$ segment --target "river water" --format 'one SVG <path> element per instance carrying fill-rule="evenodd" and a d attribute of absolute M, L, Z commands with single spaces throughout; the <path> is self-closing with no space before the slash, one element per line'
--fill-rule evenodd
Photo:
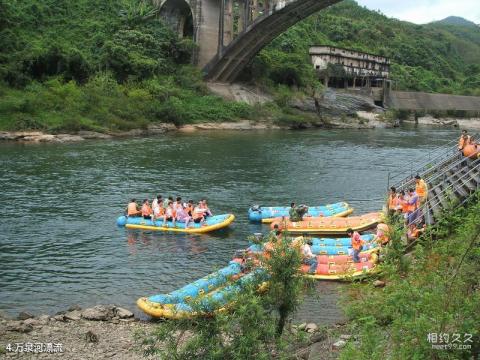
<path fill-rule="evenodd" d="M 273 205 L 288 204 L 293 201 L 315 205 L 346 200 L 354 206 L 356 214 L 381 209 L 389 171 L 411 165 L 425 153 L 448 142 L 457 135 L 457 131 L 441 129 L 379 129 L 362 131 L 355 130 L 301 131 L 227 132 L 172 133 L 153 138 L 136 138 L 107 141 L 88 141 L 72 144 L 28 144 L 0 143 L 0 203 L 3 209 L 0 214 L 0 310 L 12 314 L 25 310 L 37 313 L 52 313 L 77 303 L 83 307 L 100 303 L 115 303 L 134 309 L 136 299 L 142 296 L 168 292 L 224 266 L 231 258 L 235 250 L 247 247 L 246 236 L 254 232 L 267 231 L 268 227 L 248 223 L 247 210 L 251 204 Z M 116 227 L 115 222 L 131 197 L 143 199 L 157 194 L 177 196 L 196 200 L 205 196 L 214 213 L 235 213 L 236 219 L 230 229 L 208 235 L 188 235 L 133 231 Z M 342 315 L 336 307 L 336 284 L 318 283 L 320 299 L 310 299 L 299 313 L 300 319 L 312 317 L 319 322 L 333 322 Z"/>

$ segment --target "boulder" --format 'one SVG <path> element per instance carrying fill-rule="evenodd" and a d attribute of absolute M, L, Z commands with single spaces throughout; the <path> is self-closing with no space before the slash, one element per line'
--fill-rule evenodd
<path fill-rule="evenodd" d="M 22 323 L 24 322 L 22 321 L 14 321 L 12 322 L 11 322 L 7 325 L 6 330 L 9 331 L 24 333 L 28 333 L 32 331 L 33 329 L 32 325 Z"/>
<path fill-rule="evenodd" d="M 113 305 L 97 305 L 92 308 L 90 308 L 86 309 L 81 312 L 81 317 L 87 320 L 102 321 L 104 321 L 109 320 L 113 318 L 115 314 L 115 306 Z"/>
<path fill-rule="evenodd" d="M 305 330 L 305 329 L 307 325 L 307 323 L 300 323 L 302 324 L 298 325 L 298 330 Z"/>
<path fill-rule="evenodd" d="M 383 281 L 379 280 L 375 280 L 373 283 L 373 286 L 376 287 L 383 287 L 387 284 Z"/>
<path fill-rule="evenodd" d="M 314 323 L 310 323 L 308 324 L 307 324 L 305 328 L 306 332 L 311 333 L 312 333 L 318 330 L 318 326 Z"/>
<path fill-rule="evenodd" d="M 353 335 L 347 334 L 342 334 L 340 337 L 341 340 L 345 340 L 345 341 L 349 340 L 352 336 Z"/>
<path fill-rule="evenodd" d="M 42 315 L 38 317 L 38 320 L 39 324 L 44 325 L 49 324 L 47 323 L 51 320 L 50 319 L 48 315 Z"/>
<path fill-rule="evenodd" d="M 333 349 L 336 349 L 337 350 L 342 348 L 346 345 L 346 341 L 342 340 L 339 340 L 332 345 Z"/>
<path fill-rule="evenodd" d="M 320 331 L 322 332 L 318 332 L 318 331 L 316 332 L 310 336 L 309 341 L 309 342 L 313 344 L 314 343 L 323 341 L 328 338 L 326 332 Z"/>
<path fill-rule="evenodd" d="M 55 315 L 52 319 L 56 321 L 65 321 L 65 315 L 63 314 L 57 314 L 59 315 Z"/>
<path fill-rule="evenodd" d="M 19 313 L 17 317 L 18 320 L 24 320 L 29 319 L 34 317 L 34 315 L 32 315 L 32 314 L 28 312 L 23 311 Z"/>
<path fill-rule="evenodd" d="M 82 312 L 79 310 L 74 310 L 69 312 L 68 312 L 64 315 L 65 319 L 75 321 L 80 320 L 82 316 Z"/>
<path fill-rule="evenodd" d="M 115 312 L 117 317 L 120 319 L 124 319 L 133 317 L 134 315 L 132 312 L 126 309 L 119 307 L 117 307 Z"/>
<path fill-rule="evenodd" d="M 22 322 L 26 325 L 34 326 L 38 326 L 42 325 L 39 321 L 39 320 L 34 318 L 30 318 L 25 320 Z"/>

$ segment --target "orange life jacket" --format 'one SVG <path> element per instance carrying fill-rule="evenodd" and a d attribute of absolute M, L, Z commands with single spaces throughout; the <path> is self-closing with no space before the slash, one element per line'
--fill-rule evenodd
<path fill-rule="evenodd" d="M 141 209 L 142 215 L 143 216 L 148 216 L 152 214 L 152 208 L 147 204 L 143 204 L 142 207 L 142 211 Z"/>
<path fill-rule="evenodd" d="M 352 240 L 351 244 L 353 248 L 353 249 L 357 250 L 361 249 L 360 248 L 364 243 L 364 242 L 360 237 L 359 233 L 358 232 L 354 232 L 352 236 Z"/>
<path fill-rule="evenodd" d="M 392 194 L 394 195 L 390 195 L 389 198 L 388 206 L 390 210 L 396 210 L 397 208 L 400 204 L 400 200 L 396 194 Z"/>
<path fill-rule="evenodd" d="M 137 205 L 135 202 L 130 202 L 127 207 L 127 214 L 130 215 L 134 215 L 138 214 Z"/>
<path fill-rule="evenodd" d="M 405 213 L 409 212 L 409 205 L 407 199 L 403 198 L 404 199 L 400 199 L 400 203 L 401 207 L 403 213 Z"/>
<path fill-rule="evenodd" d="M 187 205 L 186 209 L 187 213 L 189 213 L 193 214 L 194 207 L 192 206 L 194 205 Z"/>
<path fill-rule="evenodd" d="M 416 192 L 418 196 L 423 198 L 426 196 L 427 190 L 427 186 L 424 180 L 422 179 L 420 179 L 418 183 L 416 185 Z"/>

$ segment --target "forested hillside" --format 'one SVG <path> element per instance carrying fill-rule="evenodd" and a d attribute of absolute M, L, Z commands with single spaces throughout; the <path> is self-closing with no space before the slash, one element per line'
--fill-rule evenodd
<path fill-rule="evenodd" d="M 230 120 L 262 116 L 257 110 L 245 104 L 226 102 L 208 93 L 199 71 L 188 63 L 196 45 L 190 39 L 179 39 L 157 18 L 157 9 L 147 0 L 0 0 L 0 130 L 40 129 L 51 131 L 99 130 L 122 130 L 147 126 L 150 122 L 172 122 L 177 124 L 190 122 Z M 332 44 L 386 55 L 392 59 L 392 76 L 398 88 L 416 90 L 480 95 L 480 31 L 478 26 L 466 26 L 439 22 L 421 26 L 388 18 L 381 14 L 361 7 L 352 1 L 345 1 L 298 23 L 261 52 L 241 77 L 243 81 L 258 83 L 274 93 L 285 92 L 285 85 L 298 89 L 319 87 L 308 56 L 308 47 L 312 44 Z M 267 109 L 278 112 L 276 105 Z"/>
<path fill-rule="evenodd" d="M 370 52 L 390 57 L 392 62 L 392 77 L 399 89 L 422 91 L 480 95 L 480 28 L 476 26 L 453 25 L 441 22 L 424 25 L 418 25 L 389 18 L 379 13 L 357 5 L 354 1 L 346 0 L 314 15 L 293 27 L 278 38 L 258 56 L 252 69 L 256 77 L 266 73 L 271 81 L 303 85 L 310 81 L 311 73 L 308 51 L 309 46 L 313 44 L 328 44 Z"/>

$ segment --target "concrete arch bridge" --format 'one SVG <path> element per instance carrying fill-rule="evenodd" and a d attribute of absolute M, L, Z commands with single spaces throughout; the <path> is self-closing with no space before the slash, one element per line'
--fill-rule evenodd
<path fill-rule="evenodd" d="M 194 63 L 205 72 L 207 80 L 219 82 L 233 82 L 238 75 L 260 50 L 280 34 L 299 21 L 324 8 L 342 0 L 157 0 L 156 5 L 160 8 L 159 15 L 182 37 L 187 36 L 192 37 L 199 47 L 199 52 L 195 54 Z"/>

